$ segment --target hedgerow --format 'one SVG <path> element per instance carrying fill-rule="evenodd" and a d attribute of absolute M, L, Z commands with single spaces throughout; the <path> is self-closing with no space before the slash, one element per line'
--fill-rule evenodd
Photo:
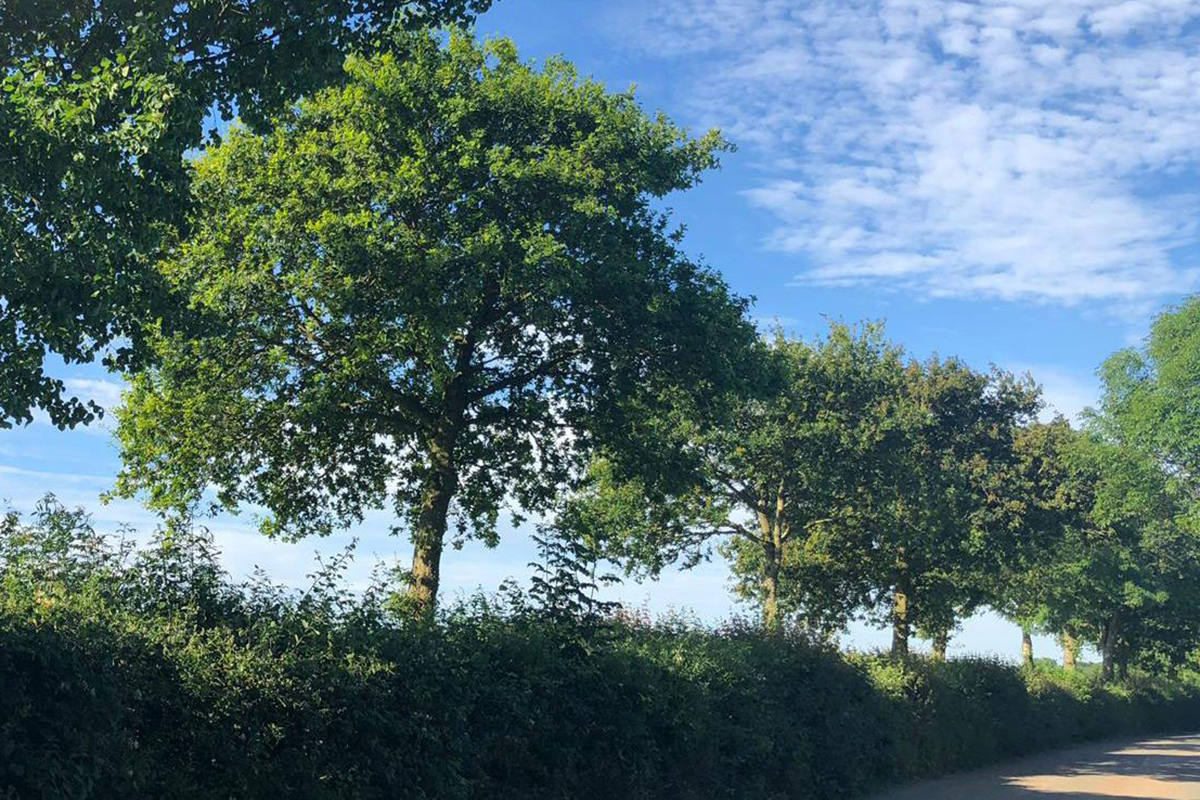
<path fill-rule="evenodd" d="M 0 796 L 12 798 L 696 798 L 845 798 L 887 784 L 976 765 L 1082 739 L 1184 726 L 1200 713 L 1200 693 L 1189 679 L 1137 681 L 1115 688 L 1046 667 L 1028 671 L 987 659 L 897 663 L 875 655 L 846 655 L 797 631 L 769 634 L 741 622 L 710 628 L 678 619 L 651 621 L 628 613 L 571 621 L 544 611 L 519 595 L 460 603 L 432 624 L 404 622 L 390 612 L 384 583 L 353 595 L 337 580 L 340 562 L 319 573 L 312 589 L 298 595 L 258 581 L 235 585 L 217 568 L 207 539 L 184 529 L 167 530 L 143 552 L 107 548 L 70 527 L 67 514 L 58 519 L 58 539 L 9 519 L 0 556 Z"/>

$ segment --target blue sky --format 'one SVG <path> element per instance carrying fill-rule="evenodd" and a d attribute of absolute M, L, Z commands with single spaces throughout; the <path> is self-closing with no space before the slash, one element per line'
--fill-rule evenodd
<path fill-rule="evenodd" d="M 753 0 L 500 0 L 477 24 L 480 35 L 510 35 L 528 59 L 561 53 L 614 90 L 636 85 L 642 103 L 698 131 L 719 126 L 739 147 L 699 188 L 669 201 L 688 230 L 687 247 L 723 272 L 736 291 L 756 297 L 755 316 L 806 336 L 822 330 L 824 317 L 886 320 L 890 336 L 918 356 L 936 352 L 1034 374 L 1054 407 L 1071 416 L 1095 399 L 1094 369 L 1108 353 L 1141 338 L 1156 310 L 1195 290 L 1199 282 L 1196 177 L 1200 156 L 1200 3 L 1144 0 L 1091 0 L 954 3 L 923 0 L 876 2 Z M 45 491 L 94 510 L 102 528 L 128 522 L 149 530 L 154 519 L 133 502 L 97 503 L 118 469 L 118 456 L 104 425 L 62 433 L 40 420 L 25 428 L 0 432 L 0 497 L 25 510 Z M 259 564 L 281 581 L 302 583 L 315 551 L 337 550 L 357 536 L 360 556 L 353 578 L 363 579 L 373 558 L 408 557 L 408 542 L 386 536 L 389 519 L 378 513 L 357 530 L 327 540 L 285 545 L 260 538 L 249 515 L 211 522 L 231 571 L 242 575 Z M 623 586 L 621 598 L 653 609 L 688 608 L 708 620 L 732 611 L 723 564 L 715 563 L 650 584 Z M 525 531 L 511 531 L 497 551 L 470 545 L 447 554 L 444 579 L 448 595 L 496 587 L 505 576 L 524 576 L 533 553 Z M 995 617 L 970 620 L 952 644 L 952 652 L 993 652 L 1016 657 L 1017 631 Z M 96 366 L 60 370 L 73 389 L 110 406 L 121 386 Z M 860 648 L 884 644 L 887 634 L 856 625 L 847 640 Z"/>

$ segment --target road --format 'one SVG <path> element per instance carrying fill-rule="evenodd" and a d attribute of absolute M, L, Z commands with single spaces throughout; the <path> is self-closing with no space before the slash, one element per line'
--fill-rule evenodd
<path fill-rule="evenodd" d="M 874 797 L 870 800 L 1111 800 L 1121 798 L 1161 800 L 1200 800 L 1200 734 L 1088 745 L 1039 755 L 1028 759 L 936 781 L 926 782 Z"/>

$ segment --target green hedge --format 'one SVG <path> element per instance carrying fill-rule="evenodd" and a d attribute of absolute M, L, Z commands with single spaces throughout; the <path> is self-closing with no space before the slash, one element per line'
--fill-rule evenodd
<path fill-rule="evenodd" d="M 13 798 L 745 798 L 848 798 L 881 784 L 954 770 L 1090 737 L 1179 727 L 1198 718 L 1200 695 L 1186 686 L 1146 683 L 1131 689 L 1101 688 L 1046 669 L 1028 675 L 998 662 L 969 659 L 899 666 L 878 658 L 840 655 L 795 637 L 766 638 L 749 629 L 706 630 L 680 624 L 624 624 L 583 635 L 576 631 L 483 610 L 457 613 L 434 628 L 399 628 L 370 617 L 337 618 L 294 606 L 250 607 L 207 622 L 192 607 L 168 614 L 139 612 L 92 597 L 35 594 L 7 601 L 0 625 L 0 786 Z"/>
<path fill-rule="evenodd" d="M 161 531 L 154 546 L 137 553 L 93 533 L 84 515 L 46 501 L 29 527 L 13 514 L 0 518 L 0 798 L 243 800 L 285 798 L 844 798 L 908 779 L 956 770 L 1082 739 L 1185 727 L 1200 718 L 1200 692 L 1191 679 L 1141 679 L 1124 688 L 1098 687 L 1092 679 L 1043 667 L 1027 673 L 1000 662 L 972 659 L 899 665 L 878 657 L 843 654 L 793 633 L 772 637 L 742 623 L 711 629 L 677 620 L 651 622 L 634 617 L 587 621 L 529 608 L 539 601 L 510 593 L 502 607 L 478 598 L 429 625 L 400 624 L 389 611 L 385 583 L 351 595 L 340 582 L 343 559 L 319 570 L 310 589 L 299 596 L 260 581 L 234 586 L 217 566 L 209 539 L 184 527 Z"/>

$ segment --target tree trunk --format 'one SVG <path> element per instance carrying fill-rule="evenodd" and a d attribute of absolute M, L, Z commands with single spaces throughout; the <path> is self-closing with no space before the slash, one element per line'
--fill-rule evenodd
<path fill-rule="evenodd" d="M 1101 681 L 1105 683 L 1111 682 L 1114 676 L 1114 659 L 1119 631 L 1119 614 L 1114 614 L 1104 624 L 1100 641 L 1101 657 Z"/>
<path fill-rule="evenodd" d="M 1072 672 L 1076 670 L 1078 656 L 1080 649 L 1080 642 L 1071 632 L 1065 631 L 1061 635 L 1063 651 L 1063 667 L 1065 671 Z"/>
<path fill-rule="evenodd" d="M 1022 637 L 1021 641 L 1022 663 L 1025 668 L 1032 668 L 1034 664 L 1033 655 L 1033 645 L 1031 633 L 1029 627 L 1023 625 L 1021 631 Z"/>
<path fill-rule="evenodd" d="M 447 526 L 449 506 L 458 489 L 458 468 L 455 455 L 458 437 L 465 424 L 469 400 L 468 396 L 479 329 L 486 326 L 501 286 L 497 280 L 488 289 L 477 316 L 456 348 L 453 377 L 446 386 L 441 411 L 432 424 L 428 445 L 429 472 L 425 480 L 417 522 L 413 533 L 414 551 L 408 596 L 409 610 L 419 618 L 432 618 L 435 610 L 440 579 L 440 563 Z"/>
<path fill-rule="evenodd" d="M 769 632 L 773 633 L 779 631 L 779 592 L 780 550 L 772 539 L 768 538 L 763 543 L 764 557 L 765 561 L 762 581 L 763 593 L 763 602 L 762 611 L 764 628 Z"/>
<path fill-rule="evenodd" d="M 891 650 L 891 656 L 896 659 L 907 659 L 909 654 L 908 640 L 910 635 L 911 619 L 910 603 L 911 599 L 911 580 L 906 566 L 902 562 L 897 569 L 893 600 L 893 632 Z"/>
<path fill-rule="evenodd" d="M 450 412 L 439 426 L 429 445 L 430 472 L 426 478 L 415 528 L 412 533 L 414 550 L 408 594 L 408 610 L 417 618 L 431 618 L 435 610 L 440 579 L 440 563 L 447 526 L 449 506 L 458 488 L 458 477 L 454 457 L 454 453 L 466 406 L 465 392 L 455 389 L 450 396 Z"/>
<path fill-rule="evenodd" d="M 444 475 L 433 480 L 424 495 L 416 527 L 412 535 L 414 546 L 410 582 L 407 595 L 411 613 L 417 618 L 431 618 L 435 610 L 440 580 L 440 564 L 447 522 L 449 505 L 453 492 Z"/>
<path fill-rule="evenodd" d="M 933 660 L 939 662 L 944 662 L 946 659 L 949 639 L 950 635 L 948 631 L 938 631 L 933 635 L 932 642 L 932 651 L 931 655 Z"/>

